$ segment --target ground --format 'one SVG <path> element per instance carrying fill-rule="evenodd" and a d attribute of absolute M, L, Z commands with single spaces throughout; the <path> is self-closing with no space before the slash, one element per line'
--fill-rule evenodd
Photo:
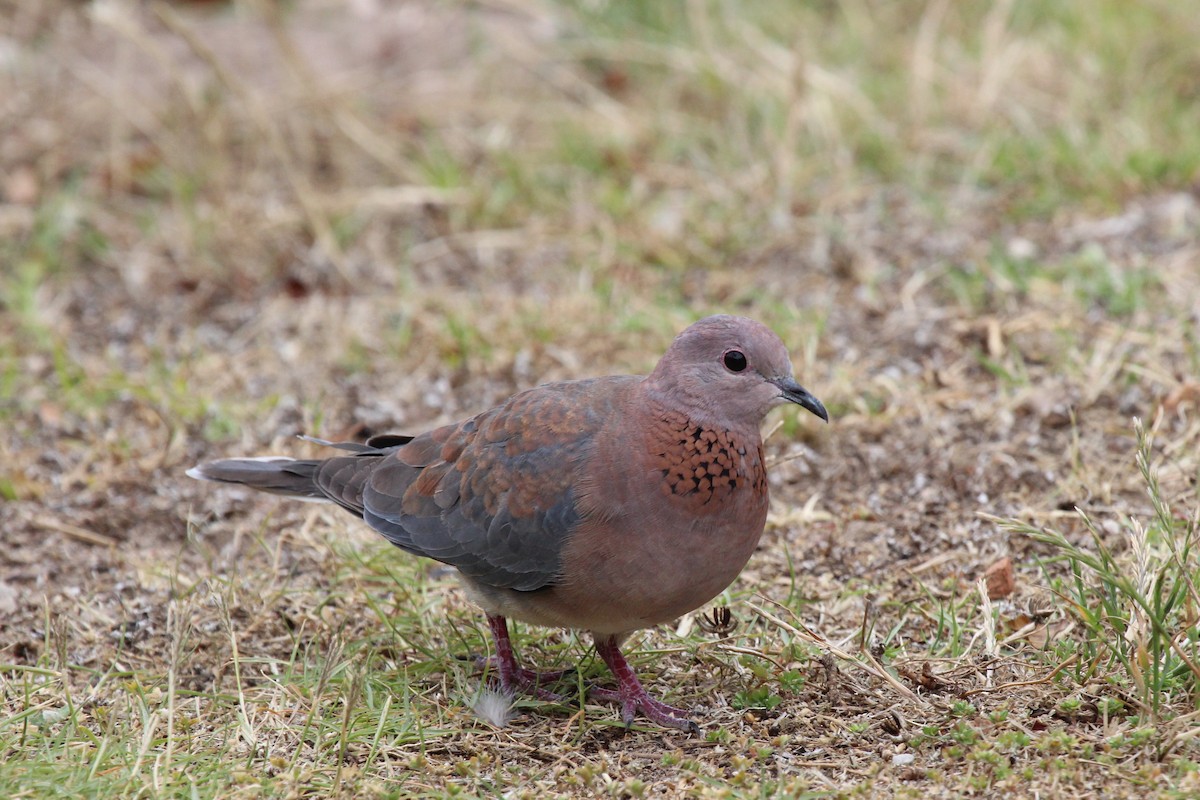
<path fill-rule="evenodd" d="M 1172 3 L 809 3 L 411 2 L 81 3 L 0 1 L 0 719 L 0 793 L 6 796 L 269 797 L 547 796 L 1190 797 L 1200 794 L 1197 501 L 1200 382 L 1200 20 Z M 297 434 L 356 440 L 381 431 L 421 432 L 547 380 L 648 371 L 679 329 L 711 312 L 743 313 L 769 324 L 789 345 L 799 380 L 830 408 L 829 426 L 793 409 L 768 419 L 772 508 L 759 551 L 715 607 L 630 640 L 631 660 L 655 695 L 694 710 L 699 736 L 620 722 L 612 707 L 577 702 L 583 683 L 608 678 L 583 636 L 518 626 L 517 649 L 528 665 L 577 668 L 566 707 L 526 700 L 497 708 L 471 658 L 488 649 L 486 626 L 443 566 L 406 557 L 343 512 L 193 481 L 183 471 L 205 458 L 319 452 Z"/>

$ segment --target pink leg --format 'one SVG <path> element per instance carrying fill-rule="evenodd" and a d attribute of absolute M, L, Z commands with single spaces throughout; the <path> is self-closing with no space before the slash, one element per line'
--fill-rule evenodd
<path fill-rule="evenodd" d="M 627 726 L 631 725 L 638 711 L 652 721 L 666 727 L 676 728 L 691 733 L 699 733 L 699 727 L 688 718 L 685 711 L 668 705 L 651 697 L 643 687 L 621 652 L 615 636 L 597 637 L 595 641 L 597 651 L 617 680 L 618 688 L 614 690 L 598 688 L 589 689 L 589 697 L 607 702 L 620 703 L 622 719 Z"/>
<path fill-rule="evenodd" d="M 487 619 L 493 636 L 496 652 L 494 656 L 481 660 L 481 667 L 495 669 L 501 689 L 506 692 L 513 694 L 519 691 L 532 693 L 540 699 L 552 702 L 560 702 L 562 698 L 555 694 L 540 688 L 541 684 L 553 682 L 559 679 L 565 674 L 566 670 L 539 673 L 522 667 L 516 661 L 505 617 L 497 615 L 488 615 Z"/>

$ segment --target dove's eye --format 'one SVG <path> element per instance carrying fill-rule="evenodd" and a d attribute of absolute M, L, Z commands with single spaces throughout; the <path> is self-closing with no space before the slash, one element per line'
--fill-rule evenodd
<path fill-rule="evenodd" d="M 748 365 L 747 357 L 739 350 L 728 350 L 723 357 L 723 362 L 726 368 L 735 373 L 744 371 Z"/>

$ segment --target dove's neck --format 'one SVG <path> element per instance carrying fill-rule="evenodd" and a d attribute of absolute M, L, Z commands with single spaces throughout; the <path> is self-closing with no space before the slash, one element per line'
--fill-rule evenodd
<path fill-rule="evenodd" d="M 721 395 L 712 393 L 711 388 L 703 385 L 694 387 L 678 383 L 665 385 L 652 376 L 641 383 L 642 403 L 650 413 L 649 417 L 669 417 L 686 419 L 695 427 L 731 432 L 750 443 L 758 443 L 760 436 L 761 419 L 736 418 L 720 409 Z"/>

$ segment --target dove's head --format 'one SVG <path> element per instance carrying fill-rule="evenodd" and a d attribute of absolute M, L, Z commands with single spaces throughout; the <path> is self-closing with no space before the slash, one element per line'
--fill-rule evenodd
<path fill-rule="evenodd" d="M 748 424 L 757 426 L 771 408 L 784 403 L 795 403 L 828 422 L 828 414 L 822 403 L 796 382 L 786 347 L 777 335 L 761 323 L 743 317 L 720 315 L 703 318 L 679 334 L 647 380 L 655 394 L 690 414 L 710 418 L 732 427 Z"/>

